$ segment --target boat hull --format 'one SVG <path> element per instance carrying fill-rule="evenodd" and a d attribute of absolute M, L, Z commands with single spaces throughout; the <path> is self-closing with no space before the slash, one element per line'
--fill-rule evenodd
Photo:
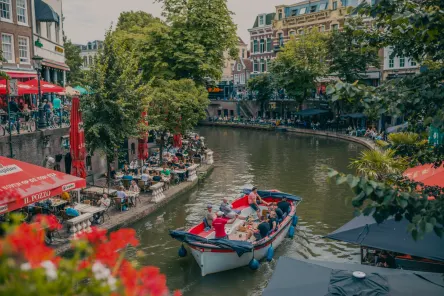
<path fill-rule="evenodd" d="M 254 247 L 254 252 L 248 252 L 243 254 L 239 257 L 235 251 L 215 248 L 208 248 L 192 245 L 190 245 L 191 251 L 192 254 L 201 269 L 202 276 L 210 274 L 247 266 L 253 258 L 253 253 L 255 259 L 260 260 L 266 257 L 268 249 L 272 245 L 275 250 L 287 236 L 289 229 L 292 224 L 290 218 L 288 223 L 284 226 L 273 236 L 259 245 Z"/>

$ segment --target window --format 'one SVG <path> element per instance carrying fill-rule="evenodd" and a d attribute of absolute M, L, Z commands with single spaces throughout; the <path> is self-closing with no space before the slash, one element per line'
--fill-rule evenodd
<path fill-rule="evenodd" d="M 36 21 L 36 31 L 37 35 L 41 35 L 41 25 L 40 21 Z"/>
<path fill-rule="evenodd" d="M 241 71 L 241 63 L 237 63 L 237 71 Z"/>
<path fill-rule="evenodd" d="M 305 7 L 300 9 L 300 13 L 299 14 L 301 15 L 306 13 L 306 8 Z"/>
<path fill-rule="evenodd" d="M 347 6 L 348 5 L 348 1 L 346 0 L 341 0 L 342 6 Z"/>
<path fill-rule="evenodd" d="M 400 57 L 399 59 L 399 63 L 400 67 L 405 67 L 405 57 Z"/>
<path fill-rule="evenodd" d="M 266 65 L 267 71 L 270 71 L 270 69 L 272 61 L 271 59 L 268 59 Z"/>
<path fill-rule="evenodd" d="M 328 3 L 322 3 L 321 5 L 320 3 L 319 11 L 326 10 L 328 6 Z"/>
<path fill-rule="evenodd" d="M 53 23 L 48 22 L 46 23 L 47 35 L 47 39 L 51 40 L 52 38 L 51 30 L 52 24 Z"/>
<path fill-rule="evenodd" d="M 264 24 L 264 16 L 259 16 L 259 26 L 263 26 Z"/>
<path fill-rule="evenodd" d="M 258 40 L 254 40 L 254 43 L 253 52 L 256 53 L 259 51 L 258 48 Z"/>
<path fill-rule="evenodd" d="M 414 60 L 410 60 L 410 65 L 412 66 L 416 66 L 417 65 L 415 61 Z"/>
<path fill-rule="evenodd" d="M 89 64 L 92 66 L 94 64 L 93 57 L 91 56 L 89 56 Z"/>
<path fill-rule="evenodd" d="M 2 46 L 3 58 L 9 63 L 14 63 L 14 50 L 13 35 L 7 34 L 3 34 L 1 35 L 2 41 Z"/>
<path fill-rule="evenodd" d="M 245 84 L 245 75 L 243 72 L 240 76 L 240 84 Z"/>
<path fill-rule="evenodd" d="M 290 36 L 295 36 L 296 34 L 296 32 L 295 31 L 291 31 L 290 34 Z"/>
<path fill-rule="evenodd" d="M 12 21 L 12 20 L 11 13 L 12 15 L 11 8 L 11 0 L 0 0 L 0 18 L 3 20 L 8 20 Z"/>
<path fill-rule="evenodd" d="M 17 19 L 18 23 L 27 24 L 27 13 L 26 0 L 18 0 L 16 1 L 17 11 Z"/>
<path fill-rule="evenodd" d="M 299 35 L 304 35 L 304 29 L 299 29 L 298 32 Z"/>
<path fill-rule="evenodd" d="M 259 71 L 264 72 L 266 71 L 265 66 L 265 60 L 263 59 L 261 59 L 260 64 L 260 68 L 261 70 Z"/>
<path fill-rule="evenodd" d="M 339 27 L 339 25 L 338 24 L 334 24 L 333 26 L 332 24 L 332 30 L 334 31 L 338 31 Z"/>
<path fill-rule="evenodd" d="M 319 28 L 319 32 L 324 32 L 325 30 L 325 25 L 321 25 Z"/>
<path fill-rule="evenodd" d="M 279 11 L 278 15 L 278 19 L 281 20 L 282 20 L 282 11 Z"/>
<path fill-rule="evenodd" d="M 279 41 L 279 45 L 282 46 L 284 45 L 284 42 L 283 33 L 279 33 L 278 35 Z"/>
<path fill-rule="evenodd" d="M 261 53 L 265 52 L 265 41 L 266 40 L 262 39 L 260 41 L 260 51 Z"/>
<path fill-rule="evenodd" d="M 18 37 L 18 43 L 19 53 L 20 63 L 30 63 L 29 54 L 29 39 L 26 37 Z"/>
<path fill-rule="evenodd" d="M 310 13 L 312 13 L 316 12 L 317 6 L 318 5 L 313 5 L 315 6 L 311 6 L 310 9 Z"/>
<path fill-rule="evenodd" d="M 242 58 L 245 58 L 245 49 L 242 49 Z"/>
<path fill-rule="evenodd" d="M 234 74 L 234 84 L 238 84 L 239 82 L 239 75 L 238 74 Z"/>
<path fill-rule="evenodd" d="M 391 58 L 389 60 L 389 68 L 394 68 L 394 60 L 395 59 Z"/>
<path fill-rule="evenodd" d="M 83 64 L 85 68 L 88 67 L 88 61 L 86 56 L 84 56 L 83 59 Z"/>
<path fill-rule="evenodd" d="M 57 23 L 55 23 L 55 33 L 56 43 L 60 43 L 60 25 Z"/>
<path fill-rule="evenodd" d="M 291 12 L 291 16 L 296 16 L 298 12 L 298 9 L 293 9 Z"/>
<path fill-rule="evenodd" d="M 332 8 L 333 10 L 337 10 L 337 1 L 333 1 L 335 2 L 332 2 Z"/>
<path fill-rule="evenodd" d="M 251 52 L 254 52 L 254 45 L 253 41 L 251 41 L 250 48 Z"/>
<path fill-rule="evenodd" d="M 267 40 L 267 52 L 271 52 L 272 50 L 272 40 L 273 39 L 269 38 Z"/>
<path fill-rule="evenodd" d="M 257 60 L 255 60 L 254 63 L 254 67 L 253 68 L 254 72 L 258 72 L 259 70 L 259 64 Z"/>

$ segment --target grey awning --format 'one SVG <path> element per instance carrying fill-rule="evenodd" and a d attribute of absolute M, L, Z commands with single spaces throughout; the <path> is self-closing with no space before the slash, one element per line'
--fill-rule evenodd
<path fill-rule="evenodd" d="M 35 10 L 36 20 L 42 22 L 54 22 L 58 23 L 60 22 L 60 18 L 59 16 L 50 5 L 41 0 L 35 0 Z"/>

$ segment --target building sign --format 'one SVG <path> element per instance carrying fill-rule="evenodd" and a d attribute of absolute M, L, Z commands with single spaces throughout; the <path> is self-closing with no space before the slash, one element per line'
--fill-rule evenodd
<path fill-rule="evenodd" d="M 223 92 L 224 90 L 220 88 L 216 87 L 214 88 L 208 88 L 208 92 L 212 93 L 216 93 Z"/>
<path fill-rule="evenodd" d="M 18 87 L 17 80 L 15 79 L 10 79 L 9 81 L 8 79 L 9 87 L 9 95 L 12 96 L 18 96 Z"/>
<path fill-rule="evenodd" d="M 8 210 L 8 205 L 4 205 L 0 206 L 0 214 L 6 213 Z"/>
<path fill-rule="evenodd" d="M 439 128 L 437 128 L 432 125 L 431 127 L 430 125 L 429 135 L 429 139 L 428 137 L 429 144 L 435 146 L 439 145 L 444 144 L 444 133 L 441 132 Z"/>
<path fill-rule="evenodd" d="M 9 166 L 4 166 L 0 167 L 0 176 L 4 176 L 19 172 L 23 171 L 22 170 L 21 168 L 16 165 L 7 165 Z"/>
<path fill-rule="evenodd" d="M 71 184 L 67 184 L 62 186 L 62 190 L 65 191 L 71 190 L 75 188 L 75 184 L 73 183 L 69 183 Z"/>
<path fill-rule="evenodd" d="M 51 195 L 51 191 L 49 190 L 47 191 L 46 191 L 31 195 L 30 197 L 25 197 L 24 200 L 24 204 L 26 205 L 37 202 L 41 200 L 43 200 L 49 198 Z"/>
<path fill-rule="evenodd" d="M 64 49 L 63 48 L 59 46 L 55 46 L 55 51 L 60 53 L 64 53 Z"/>

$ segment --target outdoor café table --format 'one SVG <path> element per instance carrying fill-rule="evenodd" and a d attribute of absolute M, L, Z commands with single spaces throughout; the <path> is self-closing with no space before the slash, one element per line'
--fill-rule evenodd
<path fill-rule="evenodd" d="M 61 208 L 62 206 L 67 204 L 69 202 L 63 199 L 53 198 L 48 199 L 51 201 L 51 207 L 52 207 L 54 212 L 55 212 Z"/>
<path fill-rule="evenodd" d="M 125 193 L 131 204 L 134 204 L 132 205 L 136 206 L 136 200 L 139 195 L 140 194 L 132 191 L 125 191 Z"/>

